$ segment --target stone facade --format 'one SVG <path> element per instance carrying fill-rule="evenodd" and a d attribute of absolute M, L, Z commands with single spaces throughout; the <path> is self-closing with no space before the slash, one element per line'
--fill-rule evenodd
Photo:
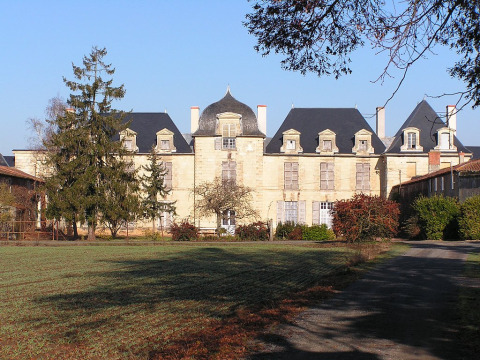
<path fill-rule="evenodd" d="M 263 131 L 266 127 L 266 105 L 259 106 L 260 127 L 257 117 L 251 108 L 233 98 L 228 90 L 224 98 L 207 107 L 201 114 L 198 107 L 191 107 L 191 135 L 183 138 L 167 114 L 132 113 L 132 121 L 128 134 L 120 134 L 118 138 L 131 138 L 136 150 L 133 156 L 135 165 L 141 175 L 148 160 L 148 149 L 155 145 L 162 162 L 169 165 L 172 191 L 166 200 L 175 201 L 177 209 L 176 220 L 187 219 L 202 228 L 216 228 L 216 217 L 201 218 L 195 213 L 193 188 L 199 184 L 213 181 L 215 177 L 221 177 L 226 167 L 234 176 L 236 182 L 254 189 L 253 205 L 260 215 L 258 220 L 272 220 L 274 225 L 289 220 L 308 224 L 321 223 L 331 224 L 330 210 L 334 201 L 351 198 L 356 192 L 388 197 L 393 186 L 440 168 L 466 161 L 472 156 L 454 136 L 455 148 L 438 149 L 438 144 L 426 140 L 427 123 L 425 127 L 416 121 L 433 111 L 424 101 L 419 105 L 386 148 L 383 139 L 379 138 L 356 109 L 292 109 L 268 145 Z M 42 168 L 42 154 L 34 151 L 14 150 L 16 167 L 30 174 L 41 177 L 49 170 Z M 453 133 L 442 123 L 437 126 L 443 132 Z M 165 216 L 163 225 L 174 219 Z M 434 157 L 439 164 L 431 163 Z M 406 131 L 416 135 L 407 136 Z"/>

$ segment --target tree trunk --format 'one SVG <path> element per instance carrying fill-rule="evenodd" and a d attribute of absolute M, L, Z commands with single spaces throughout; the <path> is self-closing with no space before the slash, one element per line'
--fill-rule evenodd
<path fill-rule="evenodd" d="M 152 235 L 154 235 L 156 231 L 155 222 L 155 218 L 153 218 L 152 223 Z"/>
<path fill-rule="evenodd" d="M 222 215 L 221 213 L 217 213 L 216 216 L 217 214 L 217 227 L 216 232 L 217 230 L 217 235 L 220 236 L 221 225 Z"/>
<path fill-rule="evenodd" d="M 87 240 L 90 241 L 94 241 L 96 240 L 95 229 L 95 225 L 93 224 L 89 224 L 88 227 L 88 235 Z"/>
<path fill-rule="evenodd" d="M 72 226 L 73 226 L 73 238 L 74 240 L 78 239 L 78 231 L 77 226 L 76 219 L 74 218 Z"/>

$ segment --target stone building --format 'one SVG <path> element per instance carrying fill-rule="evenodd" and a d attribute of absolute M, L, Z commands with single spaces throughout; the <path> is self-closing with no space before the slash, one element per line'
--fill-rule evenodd
<path fill-rule="evenodd" d="M 231 179 L 254 189 L 254 206 L 260 215 L 260 220 L 272 219 L 274 224 L 289 221 L 311 224 L 331 223 L 330 210 L 336 200 L 346 199 L 359 192 L 388 197 L 393 186 L 444 167 L 450 167 L 470 159 L 471 153 L 456 138 L 456 115 L 454 107 L 448 107 L 447 126 L 426 101 L 420 102 L 393 138 L 385 137 L 385 113 L 383 108 L 377 108 L 377 132 L 373 131 L 358 110 L 353 108 L 293 108 L 269 142 L 266 137 L 267 109 L 265 105 L 258 105 L 256 113 L 248 106 L 235 99 L 228 90 L 224 97 L 208 106 L 201 112 L 197 106 L 191 107 L 191 134 L 182 135 L 167 113 L 129 113 L 127 120 L 131 120 L 129 128 L 117 136 L 132 153 L 136 169 L 147 163 L 148 153 L 153 145 L 169 171 L 165 180 L 173 190 L 166 200 L 176 202 L 178 219 L 186 218 L 203 228 L 215 228 L 216 218 L 201 218 L 195 213 L 193 189 L 195 185 L 211 181 L 216 177 Z M 32 175 L 41 176 L 48 169 L 42 169 L 41 153 L 15 149 L 15 166 Z M 224 215 L 223 226 L 231 230 L 236 225 L 235 214 L 232 212 Z M 158 224 L 167 226 L 172 219 L 168 214 L 164 214 Z"/>

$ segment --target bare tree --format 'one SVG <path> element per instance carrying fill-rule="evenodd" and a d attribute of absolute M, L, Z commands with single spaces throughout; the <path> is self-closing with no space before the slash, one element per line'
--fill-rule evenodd
<path fill-rule="evenodd" d="M 382 81 L 389 76 L 392 68 L 400 69 L 403 74 L 396 90 L 398 90 L 412 65 L 433 51 L 436 45 L 447 46 L 458 54 L 458 60 L 448 70 L 451 76 L 466 82 L 466 90 L 459 93 L 459 102 L 471 103 L 473 108 L 480 105 L 480 23 L 478 19 L 480 11 L 480 2 L 476 0 L 295 0 L 289 1 L 267 0 L 253 0 L 253 12 L 245 16 L 247 20 L 244 24 L 257 39 L 255 49 L 267 56 L 271 51 L 285 55 L 281 63 L 282 67 L 288 70 L 299 71 L 303 74 L 313 72 L 319 75 L 333 75 L 337 78 L 342 75 L 351 73 L 350 62 L 350 54 L 361 46 L 370 45 L 378 52 L 387 52 L 388 60 L 376 81 Z"/>
<path fill-rule="evenodd" d="M 196 196 L 195 204 L 196 210 L 200 216 L 208 217 L 215 214 L 217 225 L 217 232 L 220 230 L 222 217 L 225 211 L 234 211 L 236 219 L 258 218 L 258 214 L 252 205 L 253 197 L 252 197 L 254 190 L 249 187 L 237 184 L 232 180 L 223 181 L 220 177 L 216 177 L 212 182 L 205 182 L 195 187 L 194 192 Z"/>
<path fill-rule="evenodd" d="M 56 130 L 55 121 L 57 117 L 64 115 L 67 105 L 64 99 L 59 96 L 49 99 L 48 104 L 45 110 L 45 118 L 41 119 L 37 117 L 32 117 L 26 120 L 27 126 L 32 135 L 29 139 L 29 147 L 33 150 L 46 150 L 46 145 L 50 142 L 52 135 Z"/>

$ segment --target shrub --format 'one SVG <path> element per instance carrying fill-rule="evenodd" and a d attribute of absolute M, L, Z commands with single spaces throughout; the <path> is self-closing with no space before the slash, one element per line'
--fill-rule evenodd
<path fill-rule="evenodd" d="M 291 240 L 302 240 L 303 238 L 303 226 L 298 224 L 296 225 L 295 225 L 293 229 L 288 235 L 288 239 Z"/>
<path fill-rule="evenodd" d="M 364 241 L 373 240 L 378 237 L 385 238 L 389 238 L 397 234 L 399 214 L 399 206 L 396 202 L 382 198 L 378 196 L 370 196 L 363 194 L 357 194 L 348 200 L 341 200 L 336 202 L 333 211 L 333 230 L 337 236 L 344 236 L 347 242 Z"/>
<path fill-rule="evenodd" d="M 402 230 L 405 235 L 410 239 L 417 239 L 420 237 L 421 233 L 421 228 L 419 224 L 418 216 L 417 215 L 413 215 L 408 218 L 404 223 L 402 227 Z"/>
<path fill-rule="evenodd" d="M 187 221 L 183 221 L 179 224 L 173 223 L 170 231 L 172 236 L 172 240 L 177 241 L 184 241 L 197 240 L 199 236 L 199 231 L 197 227 Z"/>
<path fill-rule="evenodd" d="M 465 239 L 469 239 L 480 240 L 480 195 L 478 195 L 467 199 L 461 206 L 461 215 L 458 221 L 460 235 Z"/>
<path fill-rule="evenodd" d="M 335 239 L 335 235 L 333 231 L 332 230 L 328 228 L 326 224 L 322 224 L 320 225 L 304 226 L 303 229 L 302 236 L 303 240 L 314 240 L 318 241 L 329 240 L 333 240 Z"/>
<path fill-rule="evenodd" d="M 276 232 L 275 236 L 278 238 L 284 239 L 289 238 L 289 234 L 294 230 L 295 226 L 296 225 L 292 222 L 288 222 L 288 221 L 284 223 L 279 222 L 276 228 Z"/>
<path fill-rule="evenodd" d="M 427 197 L 429 198 L 421 196 L 414 201 L 413 208 L 418 218 L 418 223 L 420 227 L 422 237 L 428 239 L 436 240 L 449 239 L 457 237 L 457 218 L 460 212 L 459 204 L 455 198 L 439 196 Z"/>
<path fill-rule="evenodd" d="M 245 225 L 241 225 L 237 227 L 235 232 L 238 237 L 242 240 L 267 241 L 269 238 L 269 230 L 266 224 L 262 222 L 257 222 Z"/>

